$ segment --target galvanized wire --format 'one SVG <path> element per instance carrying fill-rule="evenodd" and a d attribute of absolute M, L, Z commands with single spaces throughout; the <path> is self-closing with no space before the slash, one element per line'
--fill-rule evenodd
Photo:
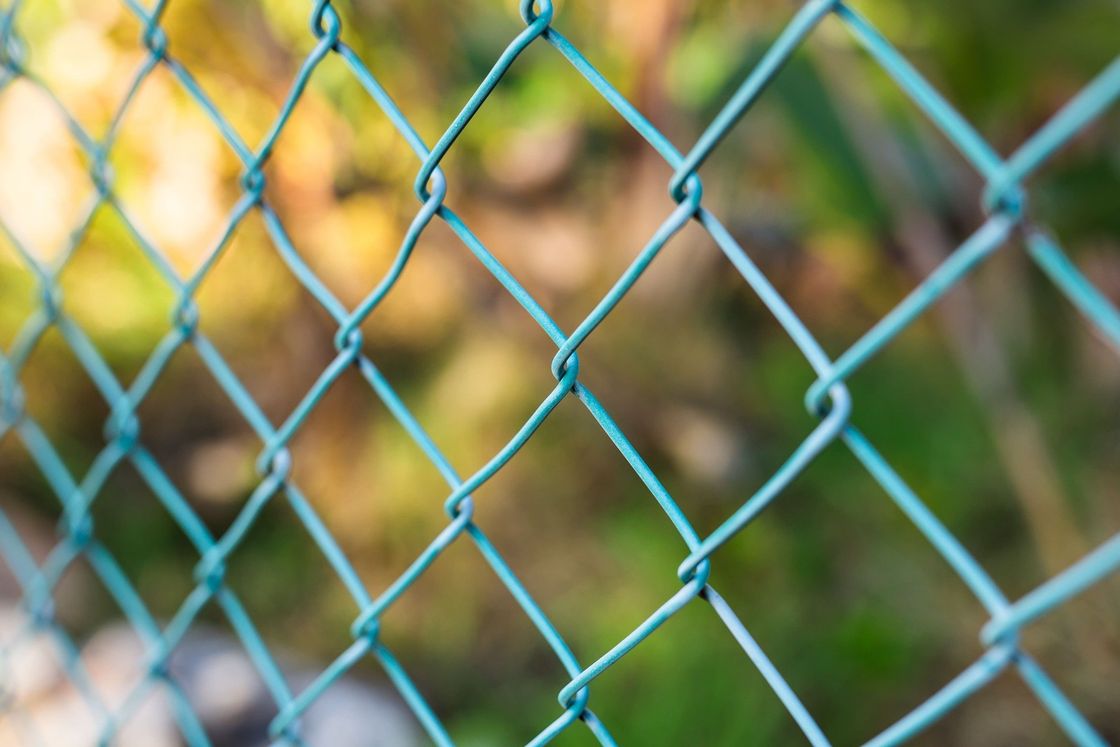
<path fill-rule="evenodd" d="M 255 149 L 246 144 L 185 66 L 171 55 L 161 22 L 168 0 L 146 7 L 137 0 L 122 1 L 143 27 L 140 42 L 147 52 L 103 137 L 93 137 L 24 63 L 26 50 L 17 30 L 22 0 L 13 0 L 0 15 L 0 88 L 21 79 L 50 97 L 86 158 L 95 193 L 59 258 L 45 264 L 0 217 L 0 228 L 38 284 L 41 300 L 0 362 L 0 437 L 12 433 L 37 465 L 59 501 L 64 519 L 63 539 L 39 565 L 7 517 L 0 511 L 0 553 L 21 586 L 29 626 L 3 645 L 5 657 L 32 635 L 43 631 L 56 643 L 71 681 L 102 720 L 100 741 L 108 743 L 154 688 L 169 695 L 182 736 L 191 745 L 210 744 L 198 716 L 166 664 L 204 607 L 216 604 L 234 629 L 276 705 L 269 736 L 278 744 L 301 744 L 300 715 L 349 670 L 368 655 L 378 662 L 434 743 L 450 746 L 453 738 L 404 667 L 379 637 L 381 618 L 450 546 L 462 539 L 474 545 L 571 677 L 558 694 L 558 715 L 528 742 L 540 746 L 579 722 L 606 746 L 616 742 L 591 709 L 590 683 L 697 598 L 712 608 L 812 745 L 829 745 L 826 735 L 726 601 L 708 583 L 713 553 L 757 517 L 830 443 L 841 441 L 972 591 L 991 617 L 981 632 L 984 655 L 867 744 L 903 743 L 955 708 L 1008 667 L 1015 670 L 1070 739 L 1081 746 L 1105 744 L 1100 735 L 1021 645 L 1022 628 L 1120 567 L 1120 534 L 1017 601 L 1012 602 L 851 421 L 852 402 L 845 382 L 945 293 L 1017 234 L 1031 257 L 1095 330 L 1120 352 L 1120 312 L 1090 283 L 1027 209 L 1024 182 L 1054 152 L 1120 97 L 1120 56 L 1011 155 L 1002 158 L 868 21 L 839 0 L 805 2 L 690 150 L 682 154 L 557 29 L 550 0 L 521 0 L 524 29 L 509 43 L 457 116 L 430 150 L 358 54 L 342 40 L 342 18 L 329 0 L 313 0 L 309 24 L 316 43 L 301 65 L 271 130 Z M 843 26 L 985 180 L 986 221 L 904 299 L 834 361 L 716 216 L 704 206 L 699 169 L 826 16 Z M 777 470 L 712 533 L 702 537 L 594 393 L 580 379 L 579 349 L 675 235 L 692 220 L 706 231 L 800 350 L 817 375 L 804 401 L 818 423 Z M 566 333 L 444 202 L 449 186 L 439 165 L 523 51 L 533 44 L 551 45 L 675 171 L 667 189 L 677 205 L 596 306 L 572 332 Z M 475 520 L 473 492 L 502 469 L 568 395 L 580 401 L 639 477 L 682 539 L 681 588 L 611 649 L 580 661 Z M 446 224 L 557 346 L 550 368 L 558 384 L 499 452 L 467 478 L 459 476 L 368 355 L 359 327 L 393 289 L 424 230 L 436 219 Z M 419 206 L 387 273 L 354 309 L 347 309 L 306 264 L 268 200 L 264 167 L 318 65 L 331 54 L 339 58 L 393 125 L 421 163 L 413 186 Z M 373 596 L 290 475 L 292 438 L 337 379 L 355 369 L 447 481 L 446 525 L 397 580 Z M 222 235 L 193 274 L 180 278 L 160 249 L 141 232 L 116 194 L 108 160 L 125 113 L 155 69 L 166 69 L 217 128 L 242 163 L 241 190 Z M 249 213 L 260 214 L 272 243 L 294 276 L 336 322 L 335 357 L 282 424 L 271 423 L 200 327 L 194 294 Z M 294 693 L 236 594 L 225 582 L 226 565 L 266 506 L 276 498 L 287 501 L 354 601 L 353 643 L 300 692 Z M 225 534 L 213 536 L 144 444 L 137 410 L 177 351 L 190 345 L 261 443 L 258 484 Z M 168 330 L 131 384 L 120 383 L 81 326 L 62 309 L 58 279 L 100 209 L 115 212 L 177 298 Z M 131 464 L 198 551 L 194 588 L 170 621 L 161 626 L 98 535 L 90 509 L 108 479 L 125 461 Z M 110 408 L 104 446 L 80 480 L 70 473 L 50 439 L 24 408 L 21 374 L 32 351 L 51 328 L 59 332 Z M 147 647 L 145 669 L 121 707 L 107 708 L 82 665 L 75 642 L 55 620 L 53 594 L 63 573 L 83 557 Z"/>

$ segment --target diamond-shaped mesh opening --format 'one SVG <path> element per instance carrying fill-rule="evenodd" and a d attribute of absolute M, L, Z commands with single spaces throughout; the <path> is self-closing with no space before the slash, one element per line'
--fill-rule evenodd
<path fill-rule="evenodd" d="M 114 186 L 125 212 L 141 235 L 185 278 L 199 269 L 217 246 L 233 215 L 232 209 L 241 192 L 238 178 L 241 168 L 237 156 L 204 109 L 170 70 L 161 65 L 154 68 L 145 78 L 123 114 L 107 160 L 115 176 Z"/>
<path fill-rule="evenodd" d="M 277 115 L 286 92 L 286 86 L 310 44 L 306 43 L 297 48 L 289 46 L 286 39 L 278 36 L 267 20 L 275 15 L 279 16 L 296 3 L 274 2 L 266 6 L 205 1 L 167 4 L 159 26 L 167 33 L 169 54 L 192 75 L 204 94 L 245 142 L 253 148 L 263 139 Z M 195 32 L 200 27 L 210 28 L 212 32 L 201 36 Z M 302 30 L 306 30 L 306 18 L 304 14 Z"/>
<path fill-rule="evenodd" d="M 302 260 L 348 309 L 354 309 L 388 273 L 420 204 L 411 187 L 420 161 L 342 60 L 332 56 L 317 66 L 305 93 L 282 128 L 265 171 L 270 180 L 268 193 L 282 219 L 284 227 Z M 423 236 L 412 256 L 421 267 L 430 263 L 427 236 Z M 436 284 L 430 291 L 431 304 L 437 304 L 445 289 Z M 426 272 L 432 283 L 441 283 L 435 272 Z"/>
<path fill-rule="evenodd" d="M 699 600 L 685 608 L 632 654 L 626 665 L 610 669 L 597 682 L 599 688 L 593 688 L 591 705 L 605 722 L 627 724 L 613 733 L 620 743 L 671 743 L 695 741 L 714 745 L 760 745 L 786 743 L 795 744 L 804 739 L 768 685 L 749 663 L 739 667 L 724 667 L 723 662 L 743 657 L 742 651 L 711 609 Z M 718 722 L 697 724 L 687 714 L 688 704 L 673 696 L 684 688 L 696 685 L 702 681 L 704 694 L 725 717 Z M 753 628 L 749 613 L 741 616 L 749 630 Z M 819 702 L 809 697 L 811 707 Z"/>
<path fill-rule="evenodd" d="M 238 508 L 259 480 L 253 464 L 261 449 L 260 441 L 240 415 L 230 408 L 228 399 L 192 348 L 186 346 L 174 355 L 137 411 L 142 425 L 142 444 L 182 493 L 193 509 L 209 525 L 222 529 L 232 521 Z M 177 418 L 178 394 L 185 390 L 192 391 L 194 411 L 190 419 Z"/>
<path fill-rule="evenodd" d="M 447 459 L 464 477 L 482 466 L 515 433 L 556 384 L 548 367 L 555 350 L 539 327 L 443 224 L 434 223 L 422 236 L 408 264 L 381 306 L 376 307 L 361 328 L 368 341 L 364 348 L 370 360 Z M 377 412 L 373 447 L 384 460 L 368 478 L 387 501 L 416 506 L 420 512 L 429 508 L 424 497 L 416 501 L 406 480 L 419 479 L 429 492 L 423 493 L 435 509 L 448 490 L 444 483 L 430 479 L 435 476 L 430 457 L 424 457 L 405 430 L 378 402 L 382 397 L 362 375 L 347 371 L 323 399 L 329 405 L 339 389 L 334 409 L 341 416 L 349 401 L 372 402 Z M 324 435 L 332 436 L 330 418 L 322 418 L 317 429 Z M 314 431 L 317 412 L 310 413 L 308 429 Z M 443 294 L 443 298 L 431 298 L 433 291 Z"/>
<path fill-rule="evenodd" d="M 57 287 L 62 297 L 62 311 L 79 326 L 123 385 L 133 381 L 141 368 L 170 328 L 174 297 L 166 279 L 136 241 L 118 214 L 104 204 L 95 213 L 80 243 L 76 245 L 70 259 L 58 278 Z"/>
<path fill-rule="evenodd" d="M 793 688 L 801 696 L 829 738 L 841 743 L 865 741 L 874 719 L 896 717 L 930 695 L 939 683 L 949 680 L 983 652 L 974 631 L 985 622 L 984 610 L 953 570 L 840 443 L 824 451 L 764 512 L 718 552 L 711 580 Z M 813 674 L 821 660 L 837 675 L 823 682 Z M 859 542 L 861 535 L 878 537 L 875 543 Z"/>
<path fill-rule="evenodd" d="M 629 292 L 580 348 L 581 378 L 610 411 L 625 433 L 634 435 L 639 450 L 701 533 L 712 530 L 759 487 L 816 426 L 816 419 L 804 412 L 804 391 L 813 381 L 812 370 L 790 339 L 710 239 L 696 225 L 687 225 L 661 252 Z M 744 239 L 748 256 L 757 246 Z"/>
<path fill-rule="evenodd" d="M 42 430 L 63 463 L 69 467 L 74 478 L 78 480 L 104 445 L 102 430 L 110 411 L 87 372 L 56 326 L 50 327 L 43 334 L 22 369 L 20 379 L 26 413 Z M 25 449 L 22 463 L 36 475 L 40 470 Z M 17 434 L 7 434 L 4 438 L 16 440 Z"/>
<path fill-rule="evenodd" d="M 1054 346 L 1070 338 L 1069 330 L 1056 328 L 1053 315 L 1035 318 L 1021 298 L 1009 298 L 1000 288 L 1008 276 L 1026 269 L 1013 241 L 1002 254 L 993 257 L 877 352 L 849 378 L 852 396 L 860 405 L 852 420 L 872 441 L 889 451 L 891 464 L 914 482 L 919 493 L 1012 596 L 1022 593 L 1074 561 L 1115 532 L 1115 526 L 1092 521 L 1076 477 L 1097 469 L 1087 459 L 1069 454 L 1062 434 L 1072 431 L 1095 444 L 1109 426 L 1092 417 L 1099 403 L 1062 383 L 1064 376 L 1054 369 Z M 935 349 L 937 364 L 914 365 Z M 1051 387 L 1039 393 L 1020 382 Z M 1087 410 L 1091 412 L 1071 426 L 1068 420 Z M 958 489 L 963 483 L 972 487 L 965 493 Z"/>
<path fill-rule="evenodd" d="M 685 552 L 685 545 L 644 484 L 627 465 L 581 404 L 571 399 L 563 401 L 519 452 L 474 494 L 476 520 L 510 563 L 519 577 L 583 659 L 613 643 L 645 610 L 652 610 L 678 589 L 672 578 L 672 560 Z M 584 466 L 580 472 L 557 477 L 547 467 L 560 458 L 576 460 Z M 578 563 L 555 563 L 556 558 L 581 558 Z"/>
<path fill-rule="evenodd" d="M 437 469 L 378 400 L 365 381 L 350 371 L 340 378 L 297 431 L 290 443 L 294 474 L 325 525 L 357 567 L 370 588 L 383 588 L 415 557 L 414 548 L 427 542 L 448 521 L 440 506 L 449 489 Z M 389 524 L 400 526 L 400 532 L 382 531 Z"/>
<path fill-rule="evenodd" d="M 555 693 L 569 680 L 560 662 L 473 545 L 465 536 L 453 544 L 385 615 L 383 635 L 388 646 L 397 655 L 456 740 L 495 740 L 528 741 L 538 729 L 559 714 Z M 480 700 L 503 718 L 481 723 L 472 716 L 473 704 Z M 418 645 L 421 640 L 438 642 L 435 646 Z"/>
<path fill-rule="evenodd" d="M 566 331 L 570 333 L 633 260 L 676 207 L 663 186 L 672 172 L 651 146 L 593 90 L 556 50 L 542 45 L 528 48 L 509 71 L 509 85 L 494 90 L 448 156 L 448 205 L 461 214 L 486 247 Z"/>
<path fill-rule="evenodd" d="M 477 309 L 506 327 L 511 323 L 524 321 L 516 317 L 524 313 L 503 298 L 504 294 L 480 264 L 465 251 L 460 241 L 442 221 L 434 221 L 423 232 L 404 270 L 387 295 L 366 318 L 360 327 L 373 360 L 396 385 L 404 385 L 414 376 L 423 380 L 432 374 L 430 360 L 440 361 L 455 344 L 479 337 L 485 330 L 477 329 L 463 313 L 464 309 Z M 517 327 L 516 340 L 534 339 L 527 323 Z M 362 276 L 362 282 L 377 282 L 383 275 L 375 272 Z M 386 243 L 394 253 L 399 249 L 399 234 Z"/>
<path fill-rule="evenodd" d="M 219 260 L 204 277 L 195 296 L 198 308 L 199 328 L 249 394 L 276 426 L 283 421 L 312 386 L 318 375 L 336 354 L 331 339 L 336 328 L 319 304 L 300 287 L 268 238 L 261 217 L 252 211 L 245 218 Z"/>
<path fill-rule="evenodd" d="M 92 503 L 91 512 L 95 528 L 104 547 L 117 561 L 121 569 L 144 601 L 150 613 L 162 625 L 172 618 L 182 599 L 193 586 L 191 575 L 195 560 L 192 546 L 165 507 L 158 500 L 132 464 L 126 462 L 119 465 Z"/>
<path fill-rule="evenodd" d="M 272 499 L 243 541 L 228 555 L 226 584 L 238 597 L 266 642 L 288 661 L 303 656 L 303 677 L 316 674 L 351 641 L 348 633 L 349 625 L 357 615 L 355 604 L 312 538 L 301 528 L 284 495 L 280 494 Z M 216 608 L 207 611 L 207 617 L 216 621 L 222 619 Z M 317 612 L 309 616 L 301 612 L 308 605 Z M 309 599 L 306 593 L 308 588 L 316 589 Z M 222 530 L 216 530 L 215 535 L 220 537 Z"/>

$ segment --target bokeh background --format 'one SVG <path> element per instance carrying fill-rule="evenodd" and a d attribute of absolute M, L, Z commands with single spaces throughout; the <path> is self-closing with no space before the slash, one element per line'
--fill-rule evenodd
<path fill-rule="evenodd" d="M 850 381 L 856 423 L 1014 599 L 1120 529 L 1120 362 L 1012 241 Z M 832 18 L 826 20 L 702 170 L 706 200 L 833 355 L 858 338 L 982 221 L 980 179 Z M 836 744 L 862 742 L 917 705 L 979 655 L 983 608 L 847 451 L 830 447 L 765 514 L 715 555 L 713 580 Z M 679 234 L 581 351 L 581 373 L 704 535 L 742 504 L 815 425 L 800 401 L 813 376 L 809 366 L 708 237 L 694 226 Z M 576 326 L 671 210 L 669 169 L 551 47 L 535 43 L 518 61 L 445 160 L 449 204 L 566 330 Z M 675 591 L 684 546 L 660 509 L 580 404 L 566 400 L 514 460 L 476 494 L 478 520 L 585 664 L 597 658 Z M 499 449 L 552 387 L 550 341 L 438 220 L 424 234 L 396 289 L 363 326 L 367 350 L 460 473 L 470 474 Z M 1112 0 L 863 1 L 856 4 L 1002 153 L 1008 154 L 1117 54 L 1120 24 Z M 418 205 L 410 189 L 419 162 L 337 58 L 318 69 L 267 165 L 267 193 L 303 257 L 346 304 L 355 305 L 385 272 Z M 385 615 L 382 634 L 459 743 L 472 746 L 523 743 L 554 718 L 567 675 L 473 547 L 460 541 Z M 692 143 L 796 8 L 796 3 L 659 0 L 595 3 L 558 2 L 555 24 L 682 150 Z M 440 476 L 354 371 L 336 383 L 293 441 L 294 475 L 375 596 L 397 577 L 446 522 Z M 591 705 L 623 744 L 771 745 L 800 743 L 791 719 L 708 607 L 694 603 L 595 682 Z M 184 275 L 207 257 L 240 193 L 238 161 L 203 112 L 162 67 L 141 87 L 110 156 L 117 194 L 138 225 Z M 284 267 L 254 211 L 199 290 L 200 324 L 274 423 L 283 420 L 333 357 L 333 324 Z M 429 144 L 435 142 L 522 23 L 513 0 L 339 0 L 344 39 L 357 50 Z M 248 144 L 264 138 L 313 39 L 303 0 L 172 0 L 164 18 L 171 53 L 189 69 Z M 259 443 L 187 345 L 140 408 L 143 440 L 215 534 L 229 525 L 255 484 Z M 283 500 L 274 500 L 230 562 L 228 579 L 271 646 L 316 671 L 347 647 L 356 607 Z M 59 256 L 93 191 L 86 160 L 48 98 L 18 79 L 0 92 L 0 219 L 44 261 Z M 136 19 L 118 0 L 26 0 L 17 18 L 29 65 L 94 136 L 101 136 L 145 53 Z M 102 209 L 60 278 L 64 309 L 86 330 L 121 381 L 129 382 L 169 326 L 175 298 L 120 221 Z M 1120 302 L 1120 112 L 1114 109 L 1063 149 L 1030 183 L 1032 215 L 1052 227 L 1081 269 L 1108 297 Z M 1026 644 L 1108 739 L 1120 739 L 1120 586 L 1108 580 L 1029 628 Z M 92 507 L 97 530 L 157 617 L 170 618 L 191 588 L 197 553 L 127 463 L 116 472 Z M 28 407 L 78 476 L 101 447 L 108 409 L 57 332 L 48 333 L 21 375 Z M 1061 733 L 1014 674 L 1004 675 L 917 740 L 917 744 L 1062 744 Z M 0 439 L 0 503 L 37 553 L 53 546 L 60 506 L 18 439 Z M 94 640 L 120 618 L 112 599 L 79 561 L 57 594 L 60 619 L 78 641 Z M 0 239 L 0 347 L 5 350 L 40 299 L 34 280 L 5 239 Z M 352 676 L 394 699 L 383 672 L 370 660 Z M 216 636 L 231 632 L 212 606 L 201 617 Z M 557 744 L 591 744 L 587 731 L 571 728 Z"/>

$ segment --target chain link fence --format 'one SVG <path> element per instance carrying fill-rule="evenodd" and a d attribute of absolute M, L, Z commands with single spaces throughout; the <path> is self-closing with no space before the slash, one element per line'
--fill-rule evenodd
<path fill-rule="evenodd" d="M 382 617 L 453 543 L 473 544 L 571 677 L 558 695 L 556 718 L 529 742 L 545 745 L 570 728 L 586 729 L 602 744 L 614 744 L 609 725 L 595 715 L 592 683 L 687 605 L 709 606 L 812 744 L 830 744 L 823 729 L 709 580 L 717 549 L 746 528 L 829 445 L 839 441 L 853 454 L 986 609 L 991 619 L 980 632 L 984 655 L 867 744 L 902 744 L 971 697 L 1003 671 L 1013 669 L 1075 744 L 1104 745 L 1102 737 L 1020 643 L 1021 630 L 1120 567 L 1120 534 L 1018 600 L 1009 598 L 852 421 L 855 408 L 846 381 L 967 275 L 1007 243 L 1022 240 L 1031 258 L 1098 334 L 1120 352 L 1120 314 L 1067 257 L 1055 236 L 1033 220 L 1024 183 L 1047 159 L 1120 97 L 1119 57 L 1009 156 L 1000 156 L 876 28 L 847 4 L 836 0 L 805 2 L 691 148 L 681 152 L 563 35 L 563 18 L 548 0 L 520 3 L 523 26 L 434 145 L 426 144 L 365 62 L 348 44 L 340 14 L 329 0 L 310 2 L 310 31 L 316 44 L 301 66 L 270 132 L 256 147 L 245 142 L 186 67 L 177 60 L 161 23 L 168 1 L 123 3 L 144 28 L 140 41 L 147 54 L 104 135 L 87 132 L 46 83 L 29 72 L 19 24 L 36 3 L 13 0 L 0 14 L 0 88 L 24 80 L 52 97 L 85 158 L 95 194 L 57 260 L 46 263 L 3 221 L 0 227 L 39 287 L 40 303 L 0 361 L 0 436 L 20 442 L 49 484 L 61 506 L 63 535 L 44 562 L 37 563 L 11 521 L 0 511 L 0 554 L 20 584 L 29 626 L 2 646 L 6 657 L 43 630 L 55 641 L 74 685 L 102 719 L 101 743 L 109 743 L 154 689 L 170 698 L 183 739 L 190 745 L 209 745 L 209 736 L 166 663 L 207 606 L 216 606 L 228 620 L 276 704 L 268 735 L 278 744 L 302 744 L 300 716 L 356 664 L 370 657 L 380 665 L 433 743 L 449 746 L 454 739 L 416 681 L 379 636 Z M 983 177 L 986 219 L 944 262 L 842 354 L 831 358 L 720 219 L 705 207 L 699 170 L 800 46 L 824 21 L 842 26 Z M 596 395 L 581 381 L 579 350 L 675 235 L 692 221 L 706 231 L 817 373 L 804 405 L 820 422 L 763 484 L 712 532 L 702 536 Z M 595 307 L 572 331 L 562 329 L 444 201 L 452 189 L 440 165 L 522 53 L 531 46 L 551 47 L 673 168 L 667 188 L 676 206 Z M 578 399 L 625 459 L 681 537 L 680 589 L 609 650 L 574 652 L 475 519 L 474 493 L 517 454 L 563 399 Z M 423 232 L 436 221 L 445 224 L 555 344 L 551 366 L 555 387 L 502 449 L 472 475 L 459 475 L 368 354 L 360 326 L 394 289 Z M 417 158 L 414 192 L 419 206 L 389 269 L 358 306 L 348 309 L 307 264 L 269 200 L 265 168 L 318 66 L 331 55 L 339 59 L 388 118 Z M 289 443 L 331 387 L 342 376 L 361 377 L 446 480 L 446 525 L 392 584 L 371 593 L 293 478 Z M 184 278 L 137 226 L 116 194 L 109 160 L 122 120 L 145 83 L 157 68 L 167 71 L 219 130 L 242 164 L 241 191 L 220 238 L 194 273 Z M 298 281 L 336 322 L 334 359 L 283 422 L 272 423 L 200 327 L 195 294 L 250 213 L 260 215 L 276 251 Z M 226 567 L 265 508 L 273 501 L 287 501 L 360 610 L 349 629 L 354 641 L 307 686 L 294 692 L 237 595 L 225 582 Z M 145 444 L 138 409 L 178 351 L 190 345 L 261 443 L 258 484 L 226 532 L 212 534 Z M 121 382 L 78 322 L 65 312 L 57 281 L 99 210 L 117 214 L 177 299 L 167 332 L 132 382 Z M 100 537 L 90 511 L 112 473 L 127 461 L 198 550 L 194 589 L 171 620 L 158 621 Z M 52 329 L 59 332 L 110 408 L 103 446 L 86 474 L 73 475 L 40 425 L 24 409 L 21 374 L 40 341 Z M 75 642 L 54 617 L 58 580 L 83 557 L 147 647 L 145 672 L 121 707 L 108 707 L 85 671 Z"/>

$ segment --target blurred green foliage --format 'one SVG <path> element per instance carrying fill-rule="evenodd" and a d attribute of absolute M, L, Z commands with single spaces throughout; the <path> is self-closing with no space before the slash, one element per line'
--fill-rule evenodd
<path fill-rule="evenodd" d="M 1120 364 L 1012 244 L 851 381 L 857 424 L 1012 596 L 1023 593 L 1120 527 Z M 981 221 L 979 178 L 829 18 L 704 168 L 705 198 L 833 354 L 844 350 Z M 767 513 L 714 557 L 714 580 L 836 744 L 860 742 L 911 709 L 980 653 L 981 608 L 843 448 L 828 450 Z M 813 374 L 702 231 L 679 235 L 581 352 L 582 373 L 703 533 L 712 529 L 750 495 L 814 425 L 800 403 Z M 520 59 L 448 156 L 449 203 L 566 329 L 582 318 L 669 211 L 668 169 L 551 48 L 539 43 Z M 477 497 L 478 519 L 585 663 L 604 652 L 674 591 L 684 547 L 659 509 L 583 410 L 569 401 Z M 370 353 L 460 472 L 471 473 L 501 446 L 551 387 L 549 342 L 445 228 L 432 226 L 390 298 L 363 326 Z M 856 4 L 1002 153 L 1008 153 L 1117 53 L 1114 2 L 867 2 Z M 270 198 L 307 261 L 345 302 L 355 304 L 383 274 L 417 205 L 410 186 L 419 164 L 338 60 L 328 59 L 316 74 L 267 168 Z M 566 675 L 473 549 L 456 545 L 385 617 L 384 636 L 456 737 L 468 746 L 522 742 L 553 717 Z M 555 24 L 681 148 L 694 140 L 792 13 L 792 3 L 651 0 L 596 3 L 559 2 Z M 443 525 L 444 483 L 355 373 L 337 384 L 294 442 L 295 475 L 375 594 L 389 585 Z M 796 744 L 792 722 L 709 609 L 692 605 L 593 685 L 592 706 L 624 744 Z M 165 72 L 155 73 L 126 117 L 112 159 L 123 204 L 183 273 L 202 262 L 238 193 L 238 164 L 215 130 Z M 285 417 L 333 355 L 331 325 L 278 260 L 257 217 L 250 217 L 199 293 L 202 325 L 274 422 Z M 432 144 L 521 25 L 514 2 L 338 1 L 345 36 Z M 301 0 L 172 0 L 165 18 L 171 48 L 250 144 L 263 138 L 312 39 Z M 251 489 L 259 444 L 187 347 L 140 409 L 144 439 L 214 532 L 227 527 Z M 285 505 L 275 500 L 232 561 L 229 579 L 271 644 L 326 661 L 344 648 L 356 609 Z M 136 21 L 116 0 L 34 0 L 18 16 L 31 66 L 94 133 L 101 133 L 143 53 Z M 61 121 L 37 92 L 18 82 L 0 94 L 0 216 L 44 257 L 56 256 L 92 188 Z M 168 327 L 172 297 L 119 221 L 102 212 L 61 277 L 65 306 L 128 381 Z M 1059 232 L 1072 257 L 1105 293 L 1120 301 L 1120 118 L 1115 110 L 1069 145 L 1030 185 L 1036 213 Z M 1029 632 L 1031 648 L 1106 736 L 1120 738 L 1114 679 L 1120 656 L 1117 586 L 1105 584 Z M 170 616 L 192 586 L 193 550 L 127 465 L 93 504 L 98 530 L 158 615 Z M 35 353 L 24 376 L 28 405 L 78 474 L 97 452 L 107 408 L 55 333 Z M 1044 744 L 1060 738 L 1022 685 L 1006 675 L 918 743 Z M 60 514 L 46 484 L 12 437 L 0 443 L 1 500 L 48 533 Z M 0 243 L 0 346 L 7 347 L 38 298 L 31 277 Z M 111 601 L 93 586 L 62 609 L 72 629 L 87 633 L 116 613 Z M 1032 490 L 1057 500 L 1069 532 L 1032 519 Z M 589 735 L 570 729 L 559 743 L 589 744 Z"/>

